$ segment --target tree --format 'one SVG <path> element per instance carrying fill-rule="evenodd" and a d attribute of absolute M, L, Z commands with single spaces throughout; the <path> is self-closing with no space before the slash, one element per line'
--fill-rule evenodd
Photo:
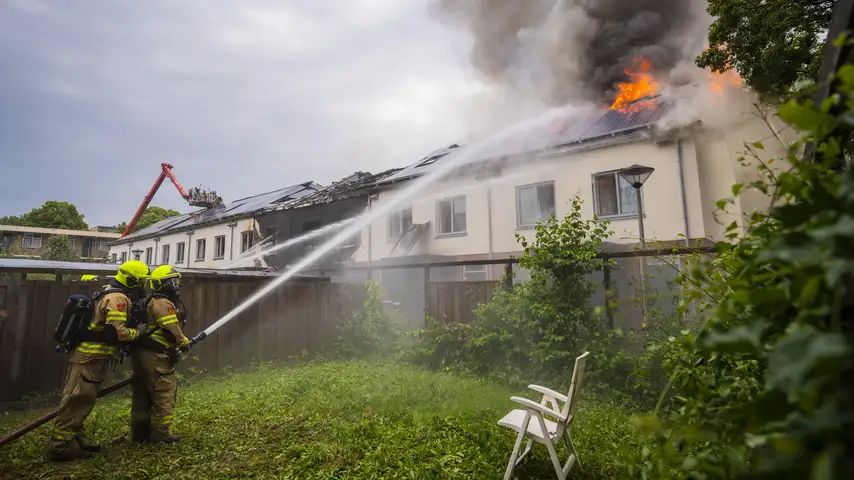
<path fill-rule="evenodd" d="M 83 230 L 88 229 L 88 225 L 84 220 L 84 215 L 77 210 L 76 206 L 71 203 L 62 201 L 47 201 L 40 207 L 31 210 L 27 213 L 20 217 L 22 220 L 22 225 L 47 228 L 53 228 Z"/>
<path fill-rule="evenodd" d="M 161 221 L 167 218 L 180 215 L 180 212 L 172 209 L 166 209 L 156 206 L 149 206 L 143 213 L 133 231 L 137 231 Z M 122 222 L 116 227 L 117 233 L 122 233 L 127 226 L 127 222 Z"/>
<path fill-rule="evenodd" d="M 70 239 L 64 235 L 53 235 L 48 242 L 48 252 L 44 256 L 44 258 L 49 260 L 72 261 L 79 260 L 79 257 L 72 251 Z"/>
<path fill-rule="evenodd" d="M 709 46 L 696 60 L 697 65 L 718 72 L 735 69 L 747 84 L 769 100 L 779 100 L 813 82 L 819 66 L 824 34 L 829 27 L 833 0 L 709 0 L 707 10 L 715 19 L 709 30 Z"/>
<path fill-rule="evenodd" d="M 24 225 L 24 219 L 20 216 L 2 216 L 0 219 L 0 225 Z"/>

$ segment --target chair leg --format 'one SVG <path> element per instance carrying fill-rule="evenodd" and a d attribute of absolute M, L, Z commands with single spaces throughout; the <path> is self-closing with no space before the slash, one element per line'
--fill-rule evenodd
<path fill-rule="evenodd" d="M 526 443 L 525 449 L 523 451 L 518 457 L 516 461 L 516 466 L 517 466 L 521 463 L 522 463 L 525 458 L 530 452 L 532 447 L 533 441 L 532 439 L 528 439 Z"/>
<path fill-rule="evenodd" d="M 537 418 L 540 424 L 542 432 L 546 432 L 545 443 L 556 474 L 559 480 L 565 480 L 566 476 L 563 470 L 563 466 L 557 454 L 554 442 L 549 437 L 548 431 L 542 417 L 538 415 Z"/>
<path fill-rule="evenodd" d="M 565 439 L 568 439 L 568 443 L 567 447 L 572 453 L 575 457 L 575 462 L 578 466 L 579 469 L 583 469 L 582 468 L 577 448 L 575 446 L 570 433 L 569 428 L 565 432 Z"/>
<path fill-rule="evenodd" d="M 531 415 L 530 413 L 526 413 L 525 417 L 520 429 L 504 476 L 504 480 L 509 480 L 511 479 L 517 463 L 517 459 L 522 442 L 526 435 Z"/>

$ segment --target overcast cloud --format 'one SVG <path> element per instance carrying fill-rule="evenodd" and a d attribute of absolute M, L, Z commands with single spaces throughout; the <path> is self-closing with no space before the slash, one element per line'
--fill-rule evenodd
<path fill-rule="evenodd" d="M 469 40 L 463 32 L 437 20 L 424 1 L 405 0 L 277 1 L 159 1 L 131 2 L 6 0 L 0 3 L 0 215 L 20 214 L 48 200 L 67 200 L 77 204 L 90 224 L 115 224 L 129 217 L 156 176 L 161 162 L 171 162 L 184 186 L 214 187 L 227 201 L 308 180 L 327 183 L 357 170 L 377 171 L 410 163 L 434 149 L 464 138 L 467 126 L 460 107 L 484 91 L 468 64 Z M 170 185 L 164 185 L 153 203 L 185 211 L 187 207 Z"/>

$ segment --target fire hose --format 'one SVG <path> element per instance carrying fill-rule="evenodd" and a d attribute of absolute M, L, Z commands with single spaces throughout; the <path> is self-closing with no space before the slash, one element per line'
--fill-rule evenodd
<path fill-rule="evenodd" d="M 59 414 L 59 409 L 55 409 L 28 423 L 6 435 L 0 438 L 0 448 L 6 445 L 55 418 Z M 133 376 L 130 377 L 98 391 L 97 398 L 108 395 L 121 389 L 129 385 L 133 382 Z M 197 335 L 191 338 L 189 343 L 187 349 L 202 340 L 207 336 L 203 331 Z"/>

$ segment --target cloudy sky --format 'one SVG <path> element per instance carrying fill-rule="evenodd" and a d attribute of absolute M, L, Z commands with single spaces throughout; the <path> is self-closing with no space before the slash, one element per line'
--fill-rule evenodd
<path fill-rule="evenodd" d="M 165 0 L 135 2 L 4 0 L 0 3 L 0 215 L 20 214 L 50 199 L 75 202 L 90 224 L 115 224 L 129 218 L 159 171 L 159 162 L 171 162 L 184 186 L 213 187 L 227 200 L 309 180 L 327 183 L 357 170 L 377 171 L 410 163 L 437 147 L 465 139 L 467 120 L 462 109 L 485 88 L 467 62 L 470 40 L 464 31 L 440 20 L 426 0 L 255 1 Z M 187 210 L 177 193 L 168 183 L 159 191 L 154 204 Z"/>

